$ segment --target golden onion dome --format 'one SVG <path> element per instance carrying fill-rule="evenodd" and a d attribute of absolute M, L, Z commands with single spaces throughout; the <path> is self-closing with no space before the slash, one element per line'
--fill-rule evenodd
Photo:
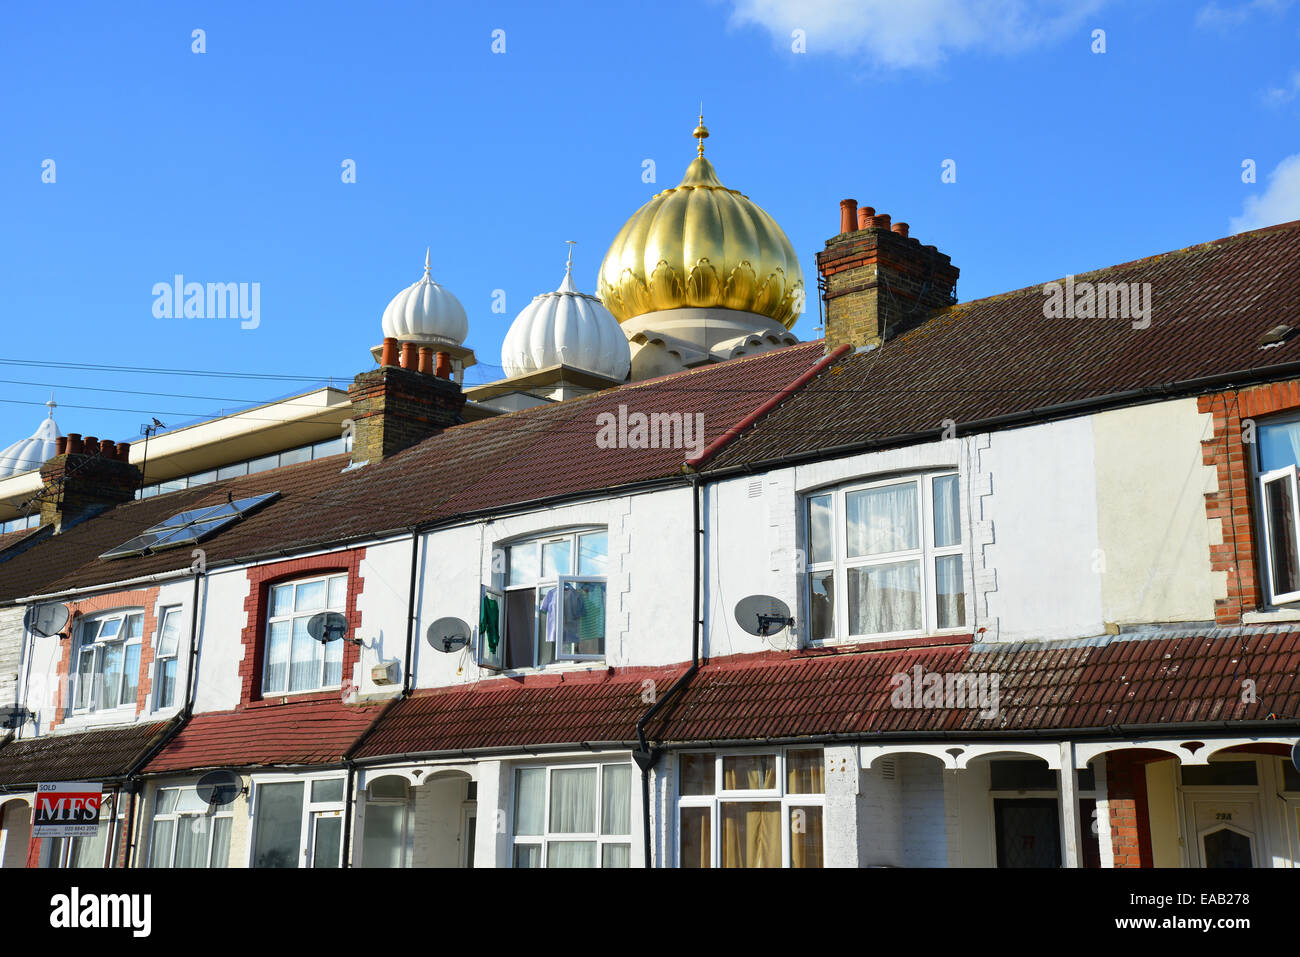
<path fill-rule="evenodd" d="M 709 135 L 701 117 L 693 134 L 699 141 L 696 155 L 678 186 L 658 193 L 629 219 L 613 241 L 603 261 L 598 278 L 598 296 L 620 322 L 645 313 L 685 307 L 722 308 L 761 314 L 792 328 L 804 307 L 803 275 L 795 252 L 784 231 L 763 209 L 739 191 L 724 187 L 704 152 L 703 141 Z"/>

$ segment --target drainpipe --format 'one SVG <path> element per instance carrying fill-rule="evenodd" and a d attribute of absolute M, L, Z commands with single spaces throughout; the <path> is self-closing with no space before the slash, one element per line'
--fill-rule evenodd
<path fill-rule="evenodd" d="M 355 783 L 355 764 L 351 759 L 347 759 L 347 772 L 345 796 L 345 810 L 342 855 L 342 868 L 351 868 L 350 853 L 350 848 L 352 832 L 353 794 Z"/>
<path fill-rule="evenodd" d="M 702 490 L 698 473 L 692 475 L 693 520 L 693 591 L 692 662 L 688 669 L 651 707 L 636 723 L 637 749 L 631 753 L 641 772 L 641 783 L 643 810 L 643 834 L 644 868 L 652 868 L 652 840 L 650 786 L 650 772 L 657 764 L 663 752 L 661 748 L 651 748 L 646 733 L 646 728 L 650 720 L 687 685 L 699 668 L 702 618 L 701 597 L 701 576 L 703 537 L 704 532 L 701 522 L 701 503 Z"/>
<path fill-rule="evenodd" d="M 419 545 L 419 534 L 418 527 L 411 527 L 412 540 L 407 617 L 405 654 L 403 664 L 403 686 L 401 694 L 403 698 L 409 697 L 413 690 L 413 650 L 415 626 L 415 616 L 414 612 L 417 589 L 417 580 Z"/>

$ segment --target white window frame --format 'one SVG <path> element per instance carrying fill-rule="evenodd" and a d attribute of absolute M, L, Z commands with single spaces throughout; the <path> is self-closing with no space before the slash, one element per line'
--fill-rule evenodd
<path fill-rule="evenodd" d="M 175 707 L 178 699 L 183 698 L 181 692 L 182 671 L 180 667 L 180 651 L 182 644 L 182 633 L 184 621 L 183 605 L 172 605 L 162 608 L 156 618 L 157 626 L 153 640 L 154 660 L 152 665 L 153 677 L 151 691 L 153 702 L 153 710 L 169 709 Z M 170 655 L 162 654 L 162 642 L 168 619 L 174 615 L 177 620 L 177 639 L 175 651 Z M 163 680 L 165 669 L 169 662 L 175 665 L 175 676 L 173 700 L 164 704 L 161 700 L 162 691 L 165 685 Z"/>
<path fill-rule="evenodd" d="M 264 698 L 314 694 L 324 691 L 342 689 L 342 664 L 340 663 L 340 682 L 331 684 L 324 684 L 325 672 L 328 664 L 327 657 L 334 642 L 322 645 L 321 666 L 317 683 L 310 687 L 289 691 L 293 668 L 293 623 L 296 619 L 309 617 L 327 612 L 336 612 L 346 616 L 350 587 L 350 576 L 347 571 L 334 571 L 326 573 L 278 581 L 270 585 L 267 594 L 266 616 L 264 620 L 261 693 Z M 310 611 L 299 612 L 295 610 L 283 615 L 274 615 L 276 590 L 283 587 L 293 587 L 295 596 L 298 587 L 317 582 L 324 583 L 326 597 L 324 606 Z M 267 687 L 267 675 L 271 660 L 270 654 L 272 624 L 280 622 L 289 622 L 288 649 L 283 688 L 275 689 Z M 329 601 L 329 582 L 334 579 L 343 579 L 343 595 L 341 604 L 335 608 Z M 345 652 L 346 642 L 339 640 L 340 656 Z"/>
<path fill-rule="evenodd" d="M 635 771 L 629 763 L 608 761 L 575 764 L 516 764 L 511 771 L 511 828 L 510 867 L 516 868 L 516 849 L 521 846 L 541 847 L 541 869 L 549 868 L 549 848 L 552 843 L 593 843 L 597 844 L 595 869 L 602 869 L 606 845 L 627 845 L 630 866 L 634 807 L 633 793 L 636 777 Z M 597 769 L 595 811 L 597 832 L 551 832 L 550 809 L 553 772 L 589 769 Z M 629 794 L 628 834 L 601 834 L 606 768 L 628 768 L 631 779 Z M 545 772 L 545 786 L 542 805 L 543 815 L 542 833 L 537 835 L 521 835 L 516 833 L 519 790 L 519 773 L 526 770 L 541 770 Z"/>
<path fill-rule="evenodd" d="M 367 814 L 372 807 L 399 807 L 402 812 L 402 829 L 400 841 L 402 868 L 410 868 L 414 866 L 414 849 L 415 786 L 404 774 L 380 771 L 367 780 L 361 795 L 364 801 L 363 814 Z M 384 797 L 372 798 L 369 791 L 375 782 L 388 778 L 400 779 L 405 785 L 406 791 L 404 798 Z M 361 850 L 361 867 L 368 866 L 365 860 L 365 829 L 364 820 L 357 836 Z"/>
<path fill-rule="evenodd" d="M 1300 600 L 1300 590 L 1281 593 L 1276 591 L 1277 584 L 1274 580 L 1273 544 L 1270 514 L 1267 505 L 1267 486 L 1279 480 L 1284 480 L 1289 484 L 1292 507 L 1292 535 L 1296 540 L 1297 555 L 1300 555 L 1300 485 L 1297 481 L 1297 468 L 1288 466 L 1258 475 L 1256 489 L 1264 549 L 1265 577 L 1271 604 L 1282 604 Z"/>
<path fill-rule="evenodd" d="M 71 697 L 69 712 L 73 714 L 93 714 L 99 712 L 110 712 L 136 708 L 138 700 L 143 640 L 143 608 L 125 608 L 83 618 L 78 625 L 76 653 L 71 656 L 70 667 L 73 679 L 70 683 Z M 116 690 L 117 704 L 100 708 L 99 699 L 103 691 L 105 649 L 113 645 L 121 646 L 122 662 L 122 675 Z M 129 701 L 120 701 L 127 672 L 127 659 L 131 648 L 136 648 L 135 679 L 136 695 Z M 82 659 L 89 654 L 92 662 L 89 690 L 82 687 Z M 117 632 L 110 638 L 100 640 L 99 635 L 106 623 L 115 620 L 119 622 Z M 141 634 L 132 638 L 129 634 L 131 618 L 140 618 Z M 88 704 L 79 704 L 83 694 L 87 692 Z M 95 639 L 87 638 L 93 627 Z"/>
<path fill-rule="evenodd" d="M 810 490 L 801 496 L 800 507 L 803 539 L 808 560 L 800 591 L 805 613 L 803 633 L 810 645 L 882 640 L 919 635 L 966 633 L 970 626 L 970 571 L 966 557 L 968 528 L 960 520 L 964 513 L 959 470 L 938 469 Z M 920 562 L 921 616 L 919 628 L 877 633 L 854 634 L 849 631 L 848 569 L 903 563 Z M 848 558 L 847 553 L 847 496 L 854 493 L 906 484 L 916 485 L 918 504 L 918 548 Z M 960 560 L 962 580 L 962 623 L 941 628 L 938 624 L 937 560 L 951 557 Z M 935 546 L 934 500 L 936 480 L 957 477 L 960 538 L 954 545 Z M 812 633 L 812 588 L 814 576 L 833 572 L 833 605 L 831 634 L 816 639 Z M 812 527 L 810 511 L 812 501 L 823 496 L 830 496 L 832 560 L 812 562 Z"/>
<path fill-rule="evenodd" d="M 173 810 L 159 814 L 158 809 L 163 793 L 169 791 L 184 792 L 197 786 L 195 782 L 182 785 L 169 784 L 155 789 L 151 806 L 151 814 L 148 820 L 148 846 L 144 861 L 147 867 L 154 868 L 153 862 L 155 835 L 155 825 L 160 821 L 172 822 L 169 862 L 157 868 L 174 868 L 178 842 L 176 838 L 180 828 L 188 818 L 208 817 L 209 823 L 204 868 L 213 868 L 212 858 L 216 819 L 227 819 L 231 821 L 230 844 L 234 842 L 233 804 L 212 808 L 205 812 Z M 226 860 L 220 867 L 229 867 L 231 847 L 228 843 Z M 177 794 L 178 805 L 181 796 Z"/>
<path fill-rule="evenodd" d="M 605 661 L 608 652 L 610 595 L 608 574 L 603 576 L 580 574 L 580 539 L 587 535 L 604 534 L 606 538 L 605 560 L 608 568 L 609 554 L 609 532 L 606 526 L 586 526 L 524 537 L 497 545 L 507 557 L 504 570 L 497 575 L 493 586 L 484 586 L 484 593 L 497 598 L 500 613 L 498 654 L 496 662 L 486 658 L 486 641 L 480 636 L 479 663 L 494 670 L 513 671 L 529 668 L 539 669 L 562 662 Z M 601 652 L 593 654 L 564 653 L 562 636 L 563 626 L 561 607 L 561 640 L 557 641 L 553 661 L 541 663 L 540 649 L 545 642 L 545 620 L 540 613 L 541 602 L 547 590 L 558 588 L 562 597 L 565 583 L 598 582 L 605 586 L 605 621 Z M 530 665 L 505 666 L 504 662 L 508 639 L 508 601 L 511 593 L 531 591 L 534 595 L 532 661 Z M 538 578 L 530 582 L 510 585 L 509 550 L 536 543 L 538 562 Z M 558 573 L 553 577 L 543 577 L 542 562 L 543 545 L 569 541 L 571 559 L 568 573 Z"/>
<path fill-rule="evenodd" d="M 262 777 L 253 780 L 251 789 L 246 868 L 252 868 L 257 858 L 258 805 L 260 788 L 266 785 L 275 784 L 297 783 L 303 785 L 302 805 L 298 838 L 299 852 L 297 868 L 301 869 L 314 867 L 314 853 L 315 831 L 317 819 L 322 816 L 343 818 L 348 797 L 346 776 L 338 772 L 309 775 L 282 775 Z M 313 782 L 340 780 L 343 784 L 343 796 L 336 801 L 313 801 L 311 796 Z M 339 860 L 335 867 L 342 867 L 343 840 L 340 840 Z"/>
<path fill-rule="evenodd" d="M 791 868 L 790 815 L 794 807 L 823 807 L 822 858 L 824 862 L 826 849 L 825 812 L 825 785 L 821 793 L 792 793 L 787 790 L 786 757 L 790 751 L 819 751 L 825 761 L 824 747 L 816 745 L 783 748 L 734 750 L 702 749 L 680 752 L 680 754 L 714 754 L 714 793 L 709 795 L 683 795 L 681 779 L 682 761 L 678 759 L 676 773 L 676 839 L 674 843 L 674 863 L 681 868 L 682 809 L 704 807 L 710 809 L 710 869 L 721 867 L 721 804 L 766 802 L 779 805 L 781 810 L 782 868 Z M 724 788 L 724 759 L 747 756 L 775 757 L 775 787 L 771 789 L 738 789 L 728 790 Z"/>

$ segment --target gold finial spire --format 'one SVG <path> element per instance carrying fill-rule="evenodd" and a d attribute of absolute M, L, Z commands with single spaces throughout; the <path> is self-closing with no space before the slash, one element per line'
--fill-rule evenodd
<path fill-rule="evenodd" d="M 699 118 L 699 123 L 691 135 L 698 139 L 697 154 L 702 157 L 704 154 L 704 139 L 708 138 L 709 134 L 707 129 L 704 125 L 702 113 L 702 104 L 701 102 Z"/>

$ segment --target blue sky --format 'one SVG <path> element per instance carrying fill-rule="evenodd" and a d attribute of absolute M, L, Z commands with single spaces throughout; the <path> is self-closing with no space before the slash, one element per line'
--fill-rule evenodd
<path fill-rule="evenodd" d="M 0 12 L 0 301 L 6 334 L 0 358 L 0 446 L 33 431 L 53 387 L 61 429 L 128 441 L 152 414 L 170 425 L 296 391 L 310 378 L 344 380 L 369 367 L 384 305 L 421 274 L 425 247 L 432 247 L 433 276 L 465 304 L 480 365 L 471 381 L 499 378 L 500 344 L 511 319 L 534 296 L 560 284 L 568 239 L 576 240 L 575 277 L 591 293 L 603 254 L 624 220 L 656 191 L 675 185 L 694 152 L 691 131 L 700 100 L 712 135 L 706 147 L 723 181 L 759 202 L 788 232 L 812 288 L 815 253 L 838 228 L 838 200 L 849 196 L 911 224 L 912 235 L 947 252 L 961 270 L 958 297 L 967 300 L 1300 217 L 1300 4 L 1275 0 L 1032 3 L 1025 0 L 857 0 L 669 0 L 665 3 L 256 3 L 6 4 Z M 244 330 L 237 319 L 156 319 L 152 287 L 179 272 L 191 281 L 260 283 L 260 325 Z M 224 378 L 60 368 L 51 362 L 297 376 L 303 379 Z M 795 332 L 815 339 L 815 298 Z M 956 183 L 940 182 L 944 159 L 956 161 Z M 1256 161 L 1257 183 L 1242 183 L 1243 160 Z M 643 160 L 655 160 L 657 183 L 642 183 Z M 342 183 L 342 162 L 356 162 L 356 183 Z M 491 311 L 495 289 L 505 290 L 506 314 Z M 505 53 L 492 53 L 493 30 L 505 30 Z M 206 53 L 193 53 L 193 30 L 203 29 Z M 1096 30 L 1105 30 L 1105 53 L 1092 52 Z M 54 183 L 42 182 L 45 160 L 54 160 Z"/>

